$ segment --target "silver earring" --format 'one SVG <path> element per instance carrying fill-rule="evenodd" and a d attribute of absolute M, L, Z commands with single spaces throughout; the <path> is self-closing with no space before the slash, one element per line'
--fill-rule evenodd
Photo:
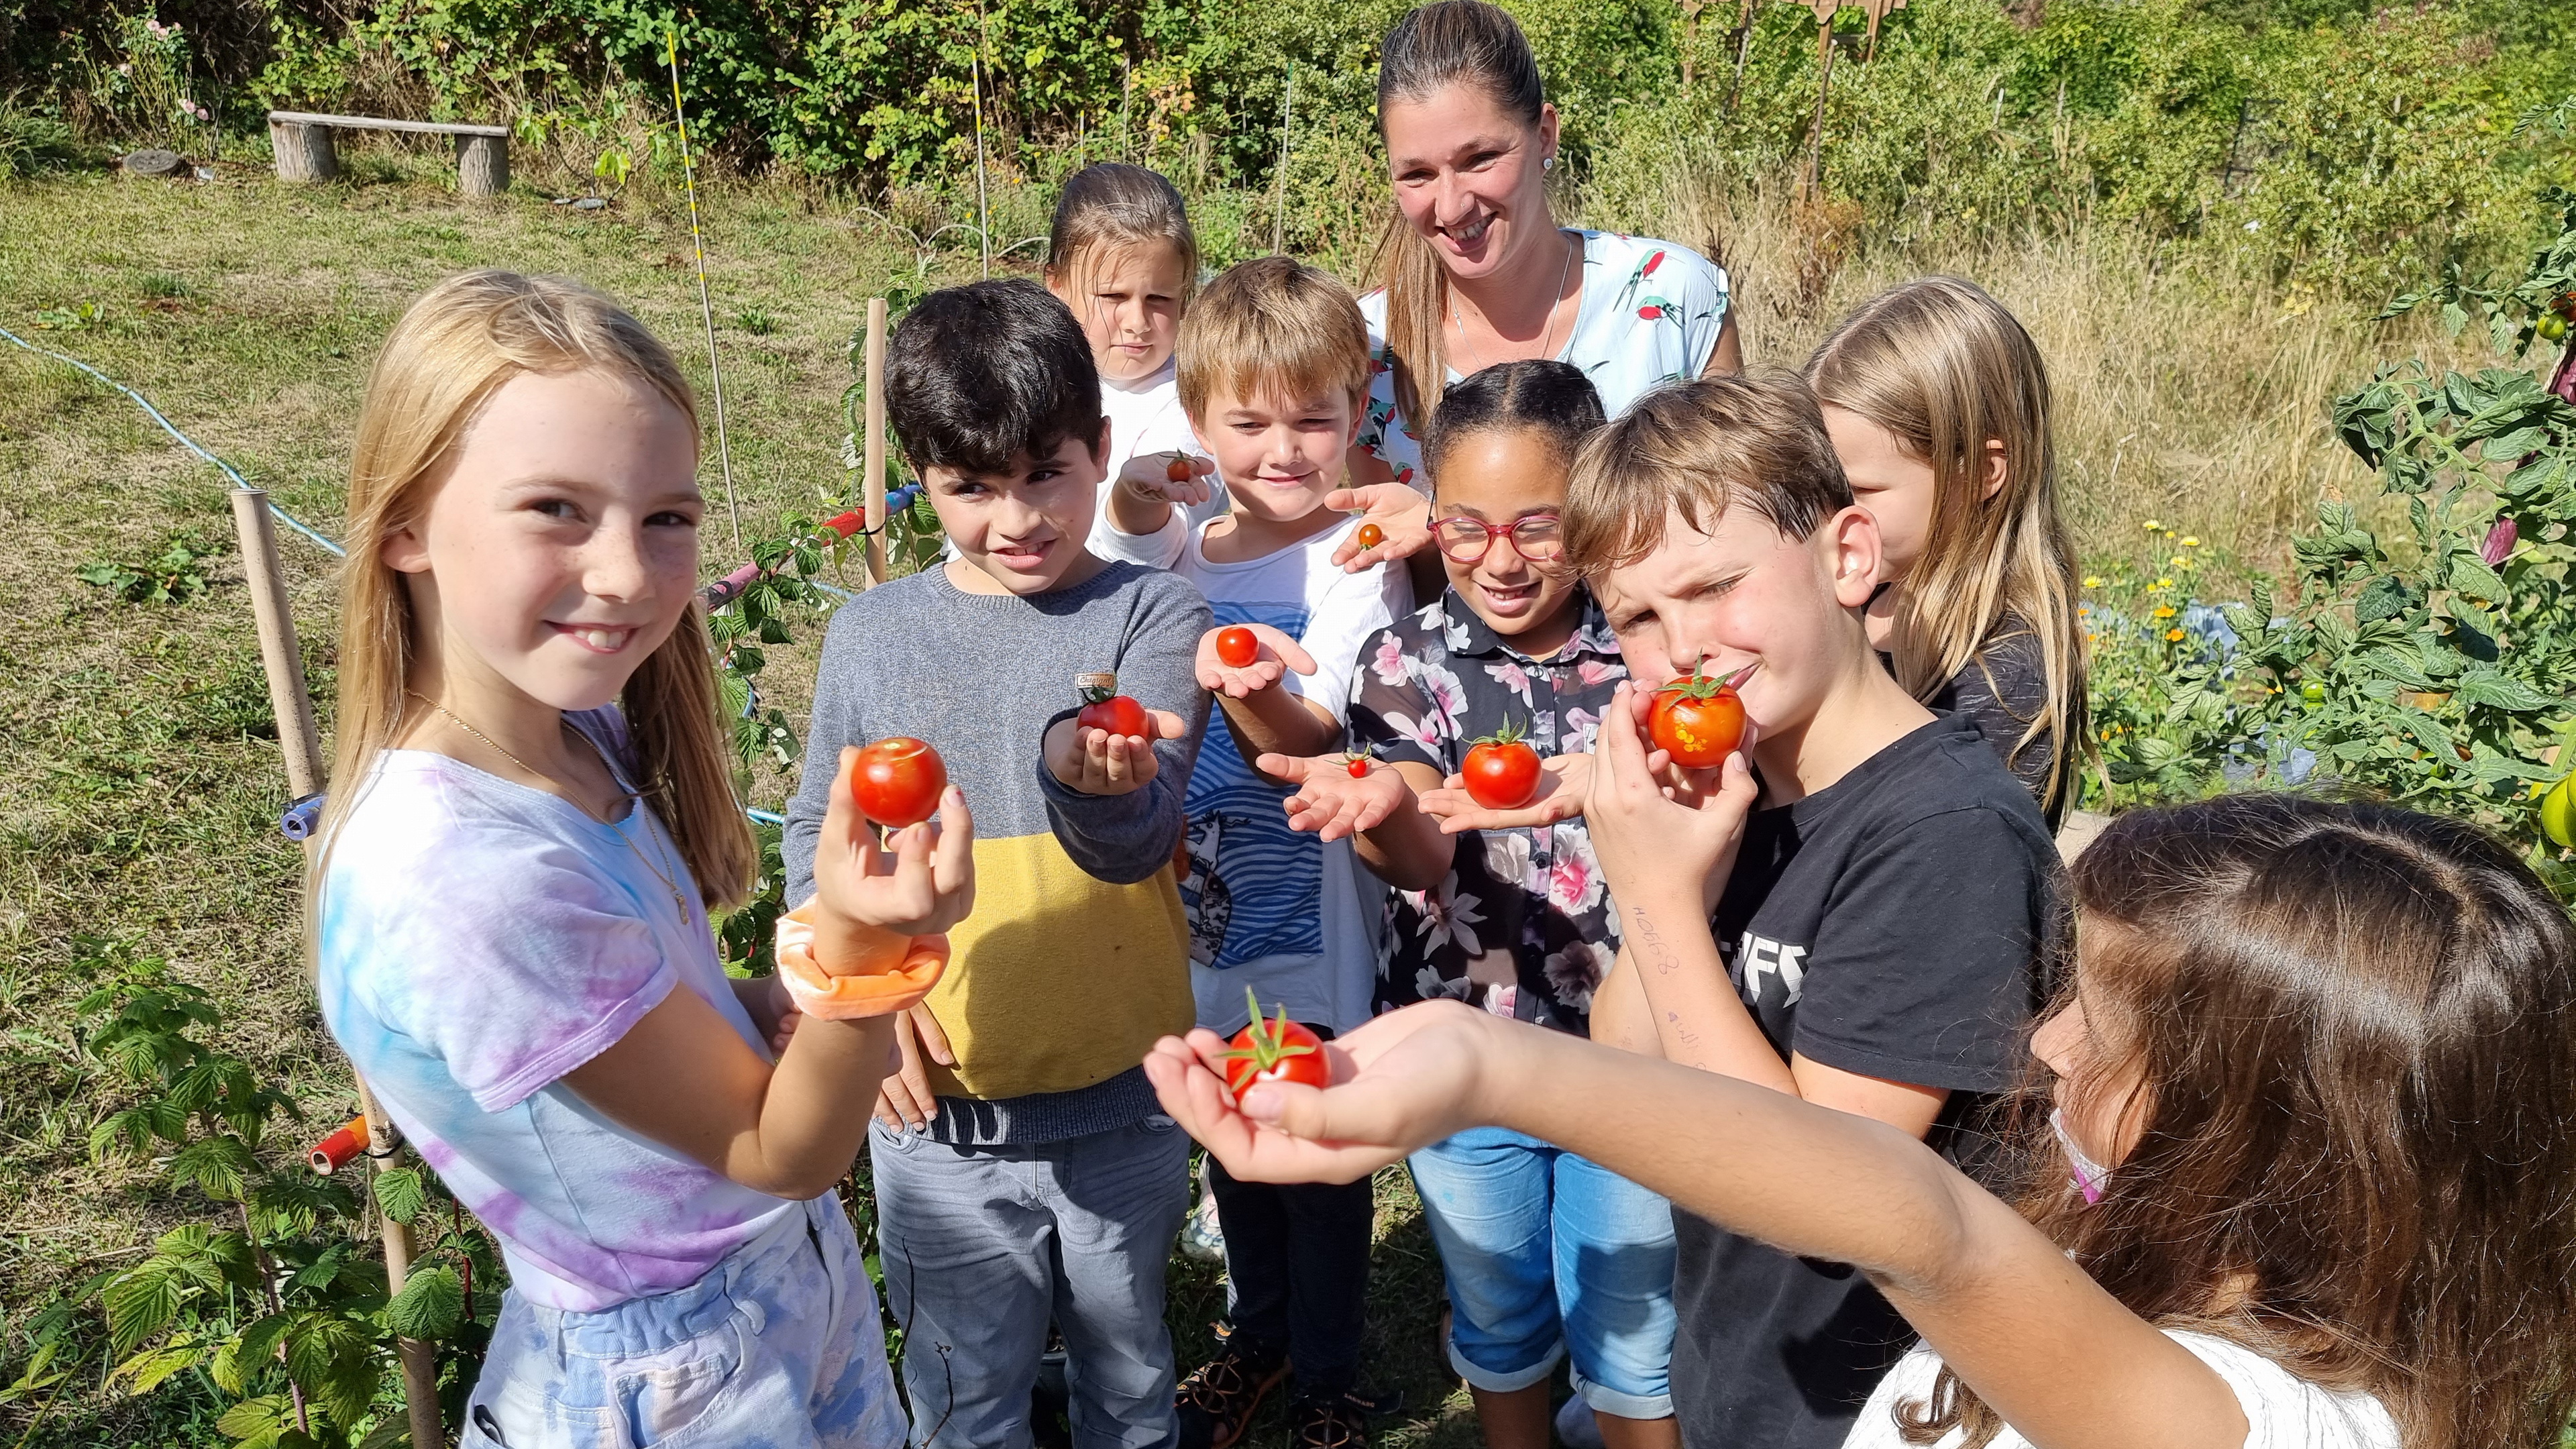
<path fill-rule="evenodd" d="M 1542 159 L 1542 172 L 1544 173 L 1552 170 L 1555 158 L 1551 156 Z"/>

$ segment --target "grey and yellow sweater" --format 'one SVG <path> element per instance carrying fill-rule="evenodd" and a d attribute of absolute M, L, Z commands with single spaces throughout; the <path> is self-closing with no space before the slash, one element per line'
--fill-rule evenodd
<path fill-rule="evenodd" d="M 788 809 L 783 848 L 791 903 L 811 895 L 814 846 L 841 747 L 902 734 L 924 739 L 938 751 L 975 814 L 977 894 L 973 915 L 951 932 L 952 966 L 925 1002 L 951 1040 L 957 1067 L 931 1069 L 941 1108 L 931 1132 L 940 1141 L 964 1145 L 1042 1142 L 1125 1126 L 1156 1108 L 1139 1063 L 1158 1036 L 1186 1031 L 1193 1021 L 1186 924 L 1171 863 L 1183 825 L 1183 797 L 1203 734 L 1207 697 L 1195 681 L 1195 648 L 1211 617 L 1196 588 L 1169 573 L 1115 562 L 1083 584 L 1032 597 L 965 594 L 937 567 L 860 594 L 833 616 L 821 655 L 801 786 Z M 1043 732 L 1076 707 L 1075 674 L 1115 670 L 1121 692 L 1193 723 L 1185 740 L 1159 742 L 1157 779 L 1128 796 L 1093 797 L 1065 788 L 1043 766 Z"/>

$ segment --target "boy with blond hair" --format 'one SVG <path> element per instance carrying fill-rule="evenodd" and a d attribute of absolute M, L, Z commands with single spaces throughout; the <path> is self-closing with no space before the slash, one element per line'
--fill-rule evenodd
<path fill-rule="evenodd" d="M 1328 1038 L 1365 1022 L 1371 1010 L 1379 890 L 1346 840 L 1325 844 L 1289 829 L 1282 805 L 1291 791 L 1254 770 L 1259 755 L 1316 756 L 1340 745 L 1360 645 L 1411 607 L 1406 575 L 1382 566 L 1345 574 L 1332 557 L 1361 521 L 1326 508 L 1359 427 L 1370 374 L 1366 328 L 1351 295 L 1328 275 L 1284 257 L 1238 265 L 1204 291 L 1181 325 L 1178 389 L 1193 430 L 1214 461 L 1194 460 L 1188 480 L 1168 479 L 1176 454 L 1140 457 L 1123 468 L 1105 512 L 1110 526 L 1094 546 L 1112 556 L 1171 569 L 1200 587 L 1214 615 L 1196 655 L 1197 678 L 1220 704 L 1188 786 L 1188 905 L 1198 1026 L 1230 1035 L 1250 1019 L 1247 996 Z M 1276 1186 L 1238 1182 L 1210 1163 L 1229 1270 L 1229 1324 L 1221 1353 L 1182 1384 L 1177 1400 L 1183 1449 L 1222 1449 L 1240 1436 L 1264 1395 L 1294 1369 L 1291 1434 L 1297 1444 L 1356 1444 L 1365 1432 L 1349 1396 L 1357 1378 L 1372 1213 L 1369 1184 Z M 1193 528 L 1180 506 L 1203 499 L 1211 465 L 1231 499 L 1228 512 Z M 1221 653 L 1220 636 L 1247 628 L 1257 648 L 1245 663 L 1237 634 Z"/>

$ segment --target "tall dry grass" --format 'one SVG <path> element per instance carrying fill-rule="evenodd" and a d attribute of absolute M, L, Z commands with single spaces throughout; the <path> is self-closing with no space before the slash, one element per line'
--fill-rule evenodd
<path fill-rule="evenodd" d="M 1911 277 L 1938 272 L 1967 277 L 1990 291 L 2030 329 L 2051 367 L 2064 503 L 2086 556 L 2136 554 L 2147 518 L 2193 532 L 2209 543 L 2222 578 L 2286 566 L 2289 534 L 2307 524 L 2320 497 L 2346 496 L 2383 526 L 2403 519 L 2379 497 L 2371 476 L 2331 434 L 2331 399 L 2367 380 L 2376 364 L 2416 355 L 2435 368 L 2497 365 L 2479 337 L 2448 338 L 2426 317 L 2369 322 L 2373 301 L 2284 287 L 2225 256 L 2163 254 L 2135 231 L 2100 221 L 2067 233 L 2030 234 L 1932 254 L 1904 253 L 1858 241 L 1833 219 L 1803 213 L 1783 196 L 1753 193 L 1677 169 L 1658 195 L 1600 215 L 1571 198 L 1586 221 L 1714 249 L 1730 269 L 1749 364 L 1794 368 L 1839 317 L 1868 296 Z"/>

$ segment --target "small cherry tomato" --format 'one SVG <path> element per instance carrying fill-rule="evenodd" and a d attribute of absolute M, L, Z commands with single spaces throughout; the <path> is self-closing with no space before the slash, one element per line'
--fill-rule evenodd
<path fill-rule="evenodd" d="M 2310 681 L 2301 685 L 2301 698 L 2304 703 L 2310 705 L 2318 705 L 2324 702 L 2326 695 L 2326 688 L 2321 682 Z"/>
<path fill-rule="evenodd" d="M 1734 686 L 1746 671 L 1725 682 L 1707 677 L 1698 663 L 1689 677 L 1672 680 L 1657 690 L 1649 707 L 1649 732 L 1656 747 L 1668 752 L 1676 763 L 1686 768 L 1705 768 L 1718 765 L 1737 748 L 1742 736 L 1746 712 Z"/>
<path fill-rule="evenodd" d="M 1535 750 L 1524 740 L 1524 731 L 1506 717 L 1500 730 L 1474 744 L 1463 761 L 1462 773 L 1466 790 L 1476 803 L 1490 809 L 1516 809 L 1527 803 L 1536 791 L 1540 773 L 1540 760 Z"/>
<path fill-rule="evenodd" d="M 1167 466 L 1166 475 L 1168 481 L 1178 483 L 1187 481 L 1192 477 L 1193 469 L 1190 458 L 1184 454 L 1175 454 Z"/>
<path fill-rule="evenodd" d="M 893 830 L 926 821 L 935 811 L 948 779 L 942 759 L 928 743 L 911 737 L 894 737 L 869 744 L 861 750 L 853 770 L 853 797 L 866 818 Z"/>
<path fill-rule="evenodd" d="M 1256 661 L 1260 647 L 1257 636 L 1249 628 L 1237 625 L 1224 628 L 1218 632 L 1215 648 L 1218 657 L 1223 664 L 1235 668 L 1247 667 Z"/>
<path fill-rule="evenodd" d="M 1381 527 L 1373 523 L 1364 523 L 1356 530 L 1355 539 L 1363 549 L 1373 549 L 1385 542 L 1385 535 Z"/>
<path fill-rule="evenodd" d="M 1353 778 L 1364 778 L 1368 775 L 1371 756 L 1368 752 L 1346 754 L 1344 758 L 1348 775 Z"/>
<path fill-rule="evenodd" d="M 2543 340 L 2554 343 L 2566 339 L 2570 330 L 2570 323 L 2566 317 L 2554 312 L 2540 318 L 2535 325 L 2536 334 Z"/>
<path fill-rule="evenodd" d="M 1115 735 L 1150 737 L 1148 715 L 1139 701 L 1116 693 L 1116 675 L 1103 672 L 1076 676 L 1077 693 L 1084 703 L 1075 720 L 1079 728 L 1104 730 Z"/>
<path fill-rule="evenodd" d="M 1310 1028 L 1287 1019 L 1284 1004 L 1277 1009 L 1276 1019 L 1265 1021 L 1258 1010 L 1257 1001 L 1247 988 L 1247 1000 L 1253 1007 L 1251 1023 L 1234 1037 L 1226 1054 L 1228 1089 L 1237 1100 L 1254 1085 L 1265 1082 L 1293 1082 L 1321 1088 L 1329 1084 L 1329 1070 L 1320 1039 Z"/>

